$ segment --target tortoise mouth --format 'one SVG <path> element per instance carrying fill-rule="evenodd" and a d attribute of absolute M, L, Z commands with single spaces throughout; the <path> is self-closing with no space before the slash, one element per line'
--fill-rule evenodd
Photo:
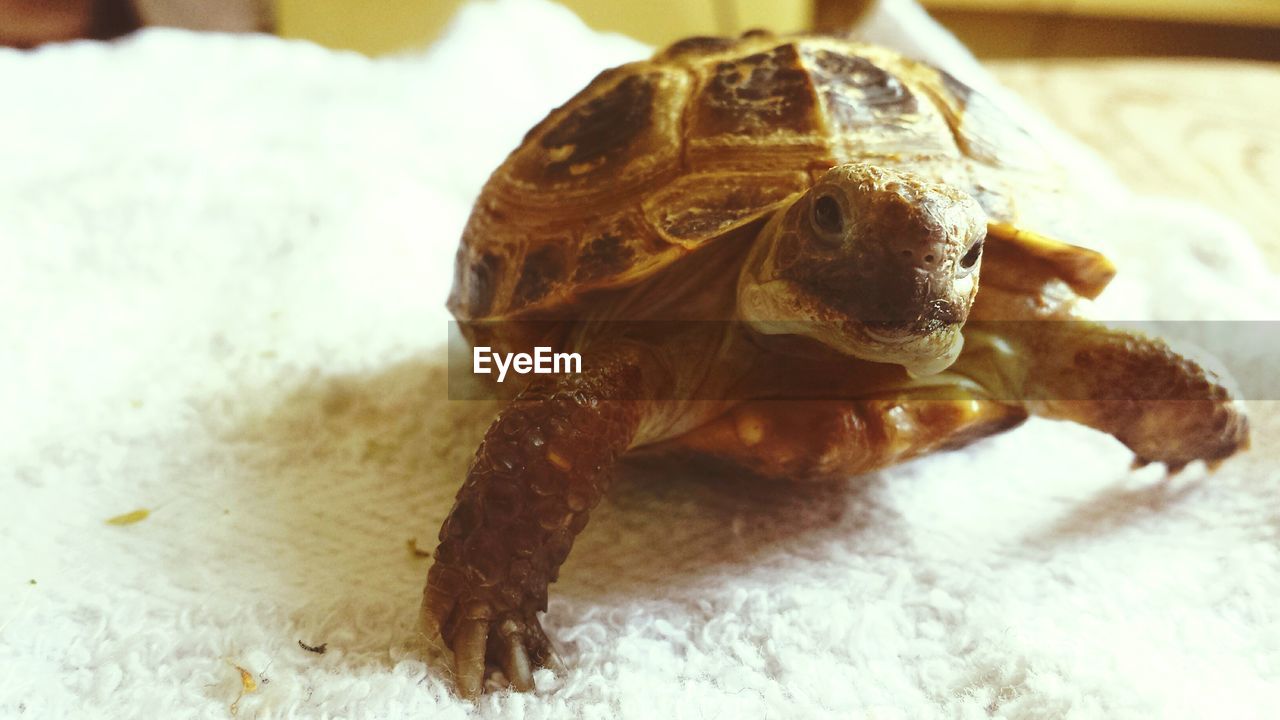
<path fill-rule="evenodd" d="M 963 348 L 962 323 L 926 320 L 912 323 L 861 323 L 859 328 L 849 328 L 848 336 L 864 338 L 862 342 L 844 342 L 844 352 L 862 359 L 902 365 L 912 377 L 933 375 L 946 369 L 955 361 Z"/>
<path fill-rule="evenodd" d="M 967 282 L 939 286 L 919 277 L 910 277 L 898 282 L 890 282 L 883 278 L 870 277 L 844 283 L 836 287 L 800 282 L 814 298 L 849 317 L 858 319 L 865 325 L 885 334 L 904 332 L 927 333 L 946 325 L 962 323 L 967 319 L 969 307 L 965 292 L 971 285 Z"/>
<path fill-rule="evenodd" d="M 962 321 L 954 313 L 940 311 L 902 320 L 888 319 L 867 320 L 826 303 L 794 282 L 777 280 L 763 284 L 745 287 L 740 299 L 744 316 L 758 332 L 766 334 L 791 334 L 808 336 L 846 355 L 869 361 L 901 365 L 913 375 L 929 375 L 945 369 L 958 357 L 963 342 Z"/>
<path fill-rule="evenodd" d="M 908 342 L 922 335 L 912 324 L 886 323 L 864 323 L 863 332 L 869 338 L 877 342 L 892 345 Z"/>
<path fill-rule="evenodd" d="M 862 321 L 863 333 L 873 340 L 888 344 L 898 344 L 941 333 L 950 328 L 962 326 L 965 319 L 953 311 L 948 311 L 921 318 L 905 321 Z"/>

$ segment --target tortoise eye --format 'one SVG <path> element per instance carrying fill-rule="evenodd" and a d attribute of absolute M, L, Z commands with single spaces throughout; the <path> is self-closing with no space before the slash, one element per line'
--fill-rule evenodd
<path fill-rule="evenodd" d="M 838 240 L 842 233 L 844 226 L 843 214 L 839 202 L 833 197 L 829 195 L 821 195 L 814 200 L 812 206 L 812 221 L 815 227 L 826 240 Z"/>
<path fill-rule="evenodd" d="M 961 259 L 959 264 L 961 276 L 966 275 L 974 268 L 981 256 L 984 244 L 984 240 L 977 240 Z"/>

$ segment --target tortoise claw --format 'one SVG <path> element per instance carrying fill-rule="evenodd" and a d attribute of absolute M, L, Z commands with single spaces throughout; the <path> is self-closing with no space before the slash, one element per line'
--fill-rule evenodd
<path fill-rule="evenodd" d="M 532 673 L 536 667 L 550 667 L 555 670 L 555 652 L 534 614 L 522 618 L 516 615 L 510 615 L 496 624 L 497 632 L 491 640 L 488 657 L 498 660 L 512 688 L 518 691 L 528 691 L 534 688 Z"/>
<path fill-rule="evenodd" d="M 468 619 L 461 622 L 457 631 L 454 662 L 455 668 L 455 681 L 459 692 L 464 698 L 477 698 L 482 690 L 485 674 L 485 652 L 489 631 L 489 621 L 485 619 Z"/>
<path fill-rule="evenodd" d="M 479 598 L 459 599 L 465 586 L 465 577 L 446 568 L 437 568 L 429 577 L 421 610 L 421 626 L 428 635 L 437 633 L 446 646 L 452 649 L 455 683 L 458 693 L 465 698 L 474 699 L 483 692 L 489 669 L 501 668 L 513 689 L 522 692 L 534 689 L 533 670 L 544 666 L 558 673 L 564 667 L 531 607 L 525 610 L 494 610 L 496 602 Z"/>
<path fill-rule="evenodd" d="M 530 644 L 534 653 L 533 660 L 537 666 L 546 668 L 557 674 L 565 672 L 566 666 L 540 624 L 536 620 L 529 624 Z"/>
<path fill-rule="evenodd" d="M 508 678 L 511 685 L 515 690 L 523 692 L 533 689 L 533 684 L 531 663 L 524 645 L 519 637 L 508 636 L 502 641 L 506 646 L 503 656 L 503 669 Z"/>
<path fill-rule="evenodd" d="M 424 628 L 441 628 L 437 612 L 456 619 L 445 643 L 453 649 L 453 668 L 457 692 L 464 698 L 476 699 L 484 690 L 489 671 L 495 666 L 500 667 L 514 690 L 524 692 L 534 690 L 533 671 L 542 666 L 558 673 L 565 667 L 535 616 L 522 619 L 517 615 L 509 614 L 493 617 L 488 605 L 474 602 L 460 609 L 456 603 L 442 602 L 439 595 L 429 594 L 423 608 Z"/>

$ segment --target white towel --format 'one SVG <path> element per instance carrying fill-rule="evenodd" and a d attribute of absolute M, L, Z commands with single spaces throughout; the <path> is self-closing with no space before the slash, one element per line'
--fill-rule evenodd
<path fill-rule="evenodd" d="M 440 351 L 455 243 L 478 186 L 529 126 L 604 67 L 645 55 L 643 45 L 590 31 L 567 11 L 539 0 L 470 5 L 431 51 L 376 61 L 273 38 L 148 31 L 116 44 L 76 43 L 0 57 L 0 717 L 241 717 L 582 718 L 1271 717 L 1280 705 L 1280 474 L 1246 456 L 1209 477 L 1197 466 L 1166 484 L 1157 469 L 1128 472 L 1129 453 L 1112 439 L 1079 427 L 1040 420 L 969 448 L 823 488 L 712 481 L 678 469 L 625 473 L 596 514 L 553 588 L 546 626 L 571 669 L 562 677 L 539 671 L 535 694 L 492 693 L 474 705 L 460 701 L 412 643 L 421 587 L 429 562 L 406 548 L 411 537 L 428 550 L 495 406 L 447 399 Z M 1078 147 L 1063 143 L 1099 191 L 1084 202 L 1111 231 L 1097 239 L 1123 268 L 1106 308 L 1135 320 L 1174 306 L 1183 318 L 1261 317 L 1279 288 L 1244 235 L 1201 211 L 1126 196 Z M 866 29 L 872 38 L 936 50 L 948 39 L 911 4 L 886 1 Z M 151 515 L 130 525 L 105 520 L 144 507 Z M 1167 262 L 1143 261 L 1156 238 Z M 972 63 L 953 46 L 938 61 Z"/>

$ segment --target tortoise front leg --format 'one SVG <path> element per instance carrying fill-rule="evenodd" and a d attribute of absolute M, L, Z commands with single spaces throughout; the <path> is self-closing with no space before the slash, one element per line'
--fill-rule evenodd
<path fill-rule="evenodd" d="M 1249 425 L 1241 404 L 1234 399 L 1224 380 L 1192 359 L 1176 353 L 1160 339 L 1083 320 L 993 323 L 1003 340 L 1012 340 L 1013 352 L 1001 355 L 1002 384 L 1024 401 L 1035 414 L 1082 423 L 1113 435 L 1135 453 L 1137 463 L 1162 462 L 1175 471 L 1195 460 L 1220 461 L 1249 446 Z"/>
<path fill-rule="evenodd" d="M 616 457 L 629 447 L 635 437 L 645 404 L 637 400 L 616 400 L 640 397 L 642 372 L 635 357 L 621 357 L 592 372 L 532 384 L 501 412 L 485 435 L 452 510 L 441 529 L 439 545 L 425 587 L 421 615 L 425 630 L 437 630 L 453 653 L 457 687 L 463 695 L 475 697 L 481 690 L 487 664 L 501 666 L 515 689 L 531 689 L 533 668 L 553 662 L 553 650 L 536 617 L 546 609 L 547 590 L 609 483 Z"/>

